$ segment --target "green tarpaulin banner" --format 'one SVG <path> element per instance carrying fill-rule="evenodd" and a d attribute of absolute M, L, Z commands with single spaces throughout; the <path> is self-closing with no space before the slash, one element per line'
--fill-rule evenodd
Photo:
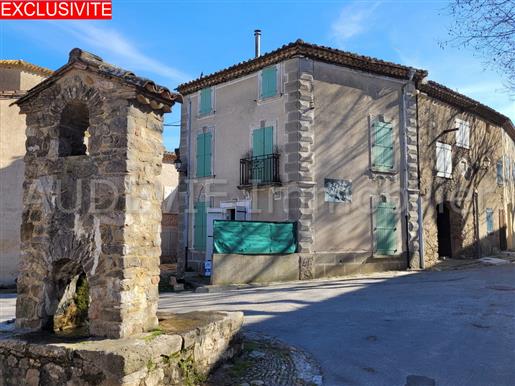
<path fill-rule="evenodd" d="M 296 252 L 296 230 L 294 222 L 274 222 L 240 221 L 214 220 L 214 227 L 213 235 L 214 243 L 214 253 L 229 254 L 288 254 Z"/>

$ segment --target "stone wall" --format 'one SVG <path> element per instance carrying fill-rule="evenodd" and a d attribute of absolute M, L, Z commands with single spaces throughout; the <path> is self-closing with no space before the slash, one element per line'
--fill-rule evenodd
<path fill-rule="evenodd" d="M 454 257 L 475 257 L 479 254 L 484 256 L 496 253 L 499 249 L 499 211 L 502 207 L 503 197 L 502 187 L 498 186 L 496 179 L 496 162 L 502 157 L 502 149 L 499 145 L 502 135 L 502 129 L 487 123 L 472 114 L 467 114 L 446 104 L 431 98 L 424 94 L 419 94 L 419 119 L 421 188 L 423 215 L 424 245 L 424 257 L 427 267 L 438 263 L 438 245 L 437 204 L 444 203 L 449 206 L 450 212 L 452 253 Z M 453 171 L 452 178 L 445 178 L 436 176 L 436 141 L 452 144 L 452 155 Z M 456 131 L 444 132 L 455 128 L 456 117 L 470 122 L 470 149 L 456 147 Z M 494 232 L 489 235 L 486 229 L 486 208 L 494 209 Z M 462 161 L 466 161 L 469 169 L 463 170 Z M 477 209 L 474 204 L 475 195 L 477 191 Z M 475 242 L 479 239 L 479 245 Z"/>
<path fill-rule="evenodd" d="M 27 134 L 25 163 L 24 206 L 22 232 L 22 264 L 18 282 L 17 327 L 35 330 L 49 327 L 58 302 L 67 284 L 74 275 L 85 272 L 89 283 L 91 301 L 89 311 L 90 332 L 94 335 L 120 337 L 148 330 L 157 326 L 156 316 L 158 293 L 160 246 L 161 199 L 162 191 L 157 179 L 160 173 L 163 154 L 162 135 L 162 114 L 136 101 L 136 91 L 116 80 L 106 78 L 89 71 L 73 69 L 21 104 L 22 113 L 26 114 Z M 74 128 L 62 125 L 85 120 L 88 128 L 87 155 L 60 156 L 63 146 L 62 130 L 70 134 Z M 66 108 L 81 106 L 77 111 L 86 112 L 87 117 L 64 117 Z"/>
<path fill-rule="evenodd" d="M 146 334 L 140 334 L 130 338 L 111 340 L 91 340 L 76 338 L 70 341 L 62 338 L 40 335 L 37 341 L 30 336 L 6 336 L 0 333 L 0 386 L 38 385 L 73 386 L 91 385 L 122 386 L 190 385 L 197 384 L 204 380 L 211 369 L 238 353 L 241 348 L 241 340 L 237 333 L 243 322 L 243 314 L 239 312 L 225 313 L 194 312 L 187 314 L 160 316 L 160 328 Z"/>

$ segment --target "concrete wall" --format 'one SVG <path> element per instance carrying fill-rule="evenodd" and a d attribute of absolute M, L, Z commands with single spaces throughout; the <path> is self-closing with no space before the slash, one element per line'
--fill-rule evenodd
<path fill-rule="evenodd" d="M 423 205 L 424 253 L 426 265 L 431 266 L 438 262 L 437 204 L 448 201 L 451 215 L 451 241 L 453 257 L 473 257 L 479 255 L 476 240 L 480 239 L 481 255 L 486 256 L 499 252 L 499 212 L 503 207 L 503 188 L 496 183 L 496 163 L 502 156 L 504 149 L 500 146 L 504 131 L 470 114 L 466 114 L 448 105 L 422 94 L 419 97 L 421 193 Z M 436 141 L 452 145 L 452 155 L 453 171 L 452 178 L 436 177 Z M 441 135 L 443 131 L 455 128 L 456 117 L 470 122 L 470 150 L 456 146 L 456 131 Z M 494 209 L 494 233 L 488 234 L 486 225 L 486 208 Z M 465 176 L 460 164 L 464 159 L 471 168 L 469 175 Z M 478 211 L 474 210 L 474 191 L 477 191 Z"/>
<path fill-rule="evenodd" d="M 25 116 L 19 114 L 19 107 L 10 105 L 16 100 L 12 95 L 8 95 L 8 91 L 28 90 L 44 79 L 42 76 L 36 75 L 13 68 L 0 67 L 0 209 L 0 266 L 0 286 L 13 286 L 17 275 L 19 257 L 20 253 L 20 233 L 22 206 L 22 186 L 24 178 L 25 132 Z"/>
<path fill-rule="evenodd" d="M 213 274 L 211 278 L 211 283 L 217 285 L 278 282 L 312 279 L 329 278 L 357 274 L 361 274 L 391 270 L 405 269 L 405 264 L 397 258 L 386 258 L 365 262 L 367 256 L 348 256 L 344 258 L 337 254 L 313 255 L 306 259 L 305 255 L 301 254 L 275 255 L 259 255 L 213 254 Z"/>
<path fill-rule="evenodd" d="M 185 237 L 185 227 L 188 227 L 188 243 L 190 250 L 188 265 L 197 270 L 205 255 L 204 251 L 197 251 L 193 249 L 194 216 L 191 212 L 196 202 L 200 200 L 210 203 L 211 207 L 220 207 L 220 202 L 236 199 L 252 198 L 252 220 L 283 221 L 288 220 L 287 203 L 282 199 L 274 199 L 272 188 L 257 189 L 250 194 L 237 188 L 240 183 L 240 159 L 245 158 L 252 147 L 252 131 L 264 125 L 274 127 L 274 144 L 281 155 L 280 165 L 281 181 L 287 181 L 284 170 L 285 120 L 285 97 L 282 92 L 284 87 L 284 69 L 285 63 L 279 64 L 280 78 L 279 86 L 280 92 L 277 96 L 264 100 L 259 100 L 259 71 L 236 80 L 222 84 L 213 87 L 214 99 L 214 112 L 208 116 L 200 117 L 198 113 L 199 93 L 194 93 L 185 97 L 182 107 L 182 119 L 180 152 L 182 161 L 187 163 L 188 171 L 188 181 L 184 180 L 181 190 L 181 213 L 183 217 L 179 219 L 182 234 L 181 238 Z M 212 177 L 196 178 L 196 136 L 204 130 L 210 130 L 213 134 Z M 180 249 L 182 254 L 185 241 L 181 239 Z M 186 197 L 189 189 L 189 203 Z M 191 135 L 187 128 L 191 126 Z M 187 221 L 184 216 L 190 216 Z"/>
<path fill-rule="evenodd" d="M 314 61 L 315 134 L 314 147 L 314 170 L 316 185 L 316 193 L 314 223 L 315 240 L 314 252 L 373 253 L 374 243 L 372 224 L 372 201 L 384 193 L 390 201 L 397 203 L 399 212 L 399 229 L 397 240 L 397 247 L 399 254 L 404 250 L 403 235 L 401 231 L 401 189 L 399 169 L 401 165 L 400 132 L 400 101 L 401 83 L 353 71 L 339 66 Z M 381 115 L 394 126 L 394 136 L 395 172 L 390 174 L 372 172 L 371 157 L 371 122 Z M 351 180 L 352 184 L 352 202 L 344 203 L 330 203 L 324 201 L 324 178 Z"/>

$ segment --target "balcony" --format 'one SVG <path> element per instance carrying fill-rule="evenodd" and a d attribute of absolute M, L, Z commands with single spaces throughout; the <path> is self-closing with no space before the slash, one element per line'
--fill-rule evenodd
<path fill-rule="evenodd" d="M 270 155 L 257 156 L 246 158 L 240 160 L 240 189 L 256 186 L 276 186 L 281 185 L 279 169 L 279 154 L 275 153 Z"/>

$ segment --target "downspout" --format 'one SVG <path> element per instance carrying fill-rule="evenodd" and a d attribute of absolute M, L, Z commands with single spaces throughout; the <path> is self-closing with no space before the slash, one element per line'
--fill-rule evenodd
<path fill-rule="evenodd" d="M 186 181 L 187 185 L 186 194 L 186 208 L 185 215 L 186 213 L 185 224 L 185 264 L 184 269 L 186 273 L 188 265 L 189 249 L 189 233 L 190 213 L 189 209 L 190 203 L 190 197 L 191 195 L 190 190 L 192 186 L 190 185 L 188 174 L 186 174 Z M 191 110 L 192 108 L 191 97 L 188 97 L 188 117 L 187 128 L 188 132 L 187 141 L 188 154 L 187 163 L 188 161 L 187 169 L 187 173 L 191 173 L 190 167 L 191 163 Z"/>
<path fill-rule="evenodd" d="M 415 73 L 414 69 L 410 69 L 409 77 L 407 82 L 403 84 L 401 91 L 402 95 L 401 99 L 402 117 L 402 125 L 403 133 L 402 131 L 403 140 L 404 156 L 403 165 L 404 169 L 403 176 L 404 191 L 403 192 L 404 198 L 405 222 L 406 244 L 406 253 L 407 265 L 408 269 L 411 269 L 409 239 L 408 208 L 409 204 L 408 181 L 408 156 L 407 125 L 406 102 L 406 88 L 413 80 Z"/>
<path fill-rule="evenodd" d="M 420 159 L 420 136 L 419 113 L 419 94 L 417 86 L 416 88 L 416 120 L 417 142 L 417 168 L 418 188 L 419 192 L 417 201 L 418 209 L 418 225 L 419 247 L 419 261 L 420 269 L 425 269 L 424 252 L 423 225 L 423 214 L 422 210 L 421 189 L 421 182 Z"/>

